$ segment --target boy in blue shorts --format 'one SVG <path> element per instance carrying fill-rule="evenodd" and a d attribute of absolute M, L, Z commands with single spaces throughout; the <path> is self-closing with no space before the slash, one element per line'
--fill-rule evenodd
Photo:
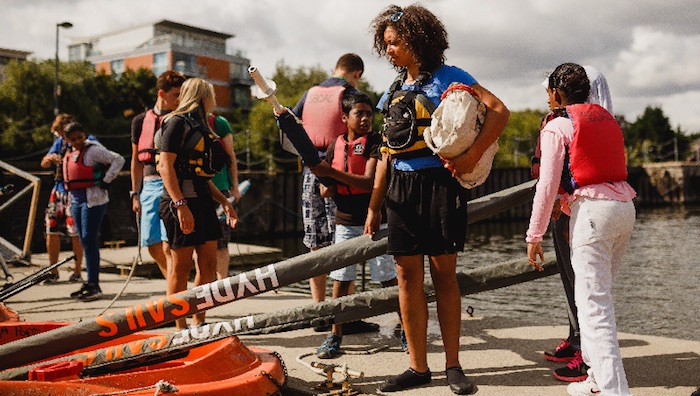
<path fill-rule="evenodd" d="M 326 160 L 311 170 L 318 176 L 328 176 L 338 180 L 339 184 L 328 187 L 321 185 L 321 196 L 332 197 L 336 205 L 335 220 L 335 244 L 362 235 L 374 181 L 375 172 L 382 140 L 380 135 L 372 132 L 373 109 L 370 98 L 360 91 L 346 91 L 342 96 L 342 120 L 347 126 L 348 132 L 337 137 L 329 146 L 326 153 Z M 384 287 L 397 285 L 397 273 L 392 255 L 384 255 L 369 260 L 372 282 L 381 283 Z M 351 287 L 356 277 L 356 264 L 330 272 L 330 277 L 334 279 L 333 298 L 349 295 Z M 342 341 L 343 331 L 341 324 L 333 324 L 331 333 L 325 339 L 322 346 L 317 350 L 317 358 L 332 358 L 337 356 Z"/>

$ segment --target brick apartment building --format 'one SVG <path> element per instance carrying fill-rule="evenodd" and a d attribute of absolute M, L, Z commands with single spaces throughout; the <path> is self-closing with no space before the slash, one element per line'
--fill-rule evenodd
<path fill-rule="evenodd" d="M 13 60 L 20 61 L 25 61 L 32 52 L 11 49 L 5 48 L 0 48 L 0 82 L 4 80 L 4 69 L 7 64 L 8 63 Z"/>
<path fill-rule="evenodd" d="M 236 108 L 250 109 L 251 103 L 250 85 L 254 84 L 247 71 L 250 61 L 239 54 L 232 55 L 226 53 L 226 43 L 233 35 L 209 30 L 166 20 L 85 38 L 73 39 L 73 43 L 69 45 L 69 61 L 90 61 L 98 72 L 103 71 L 109 74 L 121 74 L 128 68 L 135 70 L 141 67 L 151 70 L 156 77 L 166 70 L 175 70 L 188 77 L 200 77 L 213 84 L 216 92 L 218 112 L 226 112 Z"/>

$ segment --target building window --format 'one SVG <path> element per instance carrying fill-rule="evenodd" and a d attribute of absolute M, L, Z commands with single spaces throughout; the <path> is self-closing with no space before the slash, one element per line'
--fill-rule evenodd
<path fill-rule="evenodd" d="M 203 78 L 205 77 L 198 68 L 196 61 L 196 56 L 188 54 L 178 53 L 174 53 L 174 69 L 178 72 L 189 78 L 190 77 L 199 77 Z"/>
<path fill-rule="evenodd" d="M 124 61 L 122 60 L 115 60 L 110 63 L 111 74 L 118 76 L 124 73 L 125 72 L 125 68 Z"/>
<path fill-rule="evenodd" d="M 152 70 L 153 74 L 157 77 L 159 76 L 168 69 L 167 55 L 164 51 L 160 53 L 153 54 L 153 63 Z"/>

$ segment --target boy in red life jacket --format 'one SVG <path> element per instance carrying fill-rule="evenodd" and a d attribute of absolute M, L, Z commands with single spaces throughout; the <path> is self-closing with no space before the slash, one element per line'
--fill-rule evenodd
<path fill-rule="evenodd" d="M 134 117 L 131 127 L 132 143 L 132 151 L 130 172 L 131 176 L 131 187 L 130 195 L 133 211 L 139 215 L 140 227 L 140 245 L 148 248 L 149 253 L 156 262 L 163 276 L 167 278 L 167 268 L 170 261 L 170 255 L 166 232 L 158 213 L 160 200 L 163 193 L 163 183 L 155 165 L 155 151 L 153 143 L 155 132 L 160 128 L 162 119 L 166 114 L 176 109 L 181 86 L 185 80 L 184 76 L 177 72 L 170 70 L 159 75 L 156 84 L 158 97 L 153 108 Z"/>
<path fill-rule="evenodd" d="M 342 97 L 342 122 L 347 125 L 347 133 L 339 136 L 329 144 L 326 154 L 326 159 L 312 170 L 338 180 L 338 184 L 328 187 L 321 185 L 321 196 L 332 197 L 336 204 L 335 221 L 335 244 L 362 235 L 369 205 L 376 167 L 380 155 L 379 150 L 382 140 L 380 135 L 371 131 L 373 116 L 371 100 L 366 94 L 358 91 L 346 91 Z M 385 287 L 397 285 L 397 274 L 393 256 L 383 255 L 369 260 L 372 282 L 380 283 Z M 332 271 L 329 276 L 334 279 L 333 298 L 349 295 L 356 276 L 356 264 Z M 333 324 L 331 333 L 325 339 L 322 345 L 317 351 L 317 358 L 333 358 L 338 354 L 343 334 L 343 325 Z"/>
<path fill-rule="evenodd" d="M 357 55 L 350 52 L 341 56 L 336 63 L 332 76 L 304 93 L 302 97 L 293 109 L 294 113 L 304 121 L 304 128 L 322 160 L 329 143 L 347 130 L 341 120 L 343 114 L 339 104 L 342 92 L 355 91 L 357 83 L 364 71 L 364 61 Z M 333 244 L 335 207 L 332 199 L 320 197 L 320 181 L 307 165 L 303 170 L 302 197 L 302 217 L 304 228 L 304 245 L 313 251 Z M 314 303 L 324 301 L 326 294 L 326 274 L 310 278 L 310 289 Z M 327 331 L 327 326 L 315 326 L 314 331 Z"/>

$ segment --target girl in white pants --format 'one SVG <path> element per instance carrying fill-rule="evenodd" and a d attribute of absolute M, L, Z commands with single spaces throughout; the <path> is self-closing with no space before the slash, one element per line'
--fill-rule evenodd
<path fill-rule="evenodd" d="M 559 208 L 571 216 L 569 230 L 572 253 L 571 260 L 575 275 L 575 297 L 582 341 L 582 351 L 584 362 L 591 367 L 586 381 L 572 383 L 566 388 L 570 396 L 598 395 L 607 396 L 630 396 L 617 338 L 612 293 L 613 279 L 619 268 L 635 223 L 635 209 L 632 200 L 636 195 L 634 189 L 625 181 L 627 177 L 622 132 L 611 114 L 597 104 L 585 104 L 590 88 L 585 70 L 578 64 L 566 63 L 557 67 L 550 76 L 547 89 L 550 108 L 559 116 L 548 122 L 540 133 L 542 155 L 540 173 L 527 235 L 529 263 L 538 269 L 542 269 L 537 257 L 544 261 L 541 241 L 549 223 L 558 193 L 563 197 L 557 203 L 557 214 Z"/>

